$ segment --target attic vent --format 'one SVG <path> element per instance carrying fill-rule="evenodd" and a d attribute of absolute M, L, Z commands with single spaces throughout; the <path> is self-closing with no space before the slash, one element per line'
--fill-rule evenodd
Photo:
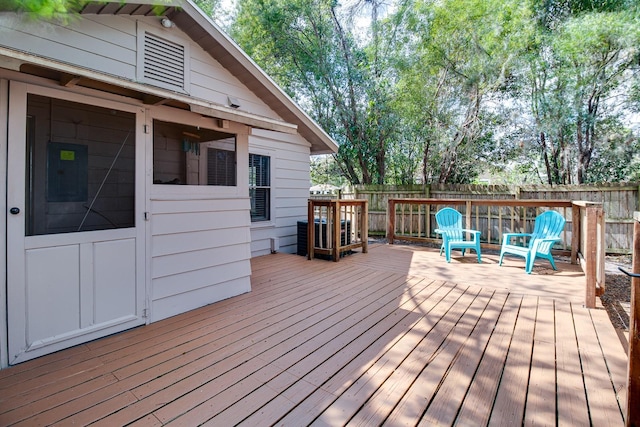
<path fill-rule="evenodd" d="M 147 83 L 154 84 L 165 88 L 183 90 L 185 89 L 185 47 L 178 44 L 145 32 L 144 43 L 143 78 Z"/>

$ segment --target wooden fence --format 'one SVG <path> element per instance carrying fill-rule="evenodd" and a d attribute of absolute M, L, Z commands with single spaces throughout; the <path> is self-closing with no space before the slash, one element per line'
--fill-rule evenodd
<path fill-rule="evenodd" d="M 640 209 L 640 183 L 619 183 L 621 184 L 546 186 L 539 185 L 517 186 L 495 185 L 447 185 L 443 184 L 394 186 L 388 185 L 376 185 L 356 186 L 341 190 L 339 197 L 349 199 L 368 199 L 369 215 L 369 235 L 384 236 L 386 232 L 388 199 L 393 198 L 476 199 L 519 200 L 576 200 L 601 203 L 605 214 L 606 228 L 605 244 L 607 253 L 630 254 L 633 243 L 633 213 Z"/>

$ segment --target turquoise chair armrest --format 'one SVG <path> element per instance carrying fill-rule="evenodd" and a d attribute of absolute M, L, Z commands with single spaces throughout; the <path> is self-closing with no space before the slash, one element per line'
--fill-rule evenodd
<path fill-rule="evenodd" d="M 469 229 L 462 229 L 462 232 L 471 234 L 473 237 L 474 238 L 479 238 L 481 234 L 481 232 L 477 230 Z"/>
<path fill-rule="evenodd" d="M 503 236 L 503 243 L 501 244 L 505 245 L 509 244 L 509 243 L 512 238 L 521 237 L 532 237 L 532 233 L 504 233 Z"/>

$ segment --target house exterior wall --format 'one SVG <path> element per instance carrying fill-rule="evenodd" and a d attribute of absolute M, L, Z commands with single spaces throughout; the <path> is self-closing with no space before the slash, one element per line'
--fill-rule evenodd
<path fill-rule="evenodd" d="M 307 203 L 310 181 L 309 166 L 310 146 L 297 135 L 283 135 L 275 132 L 253 129 L 252 133 L 249 138 L 249 152 L 252 153 L 270 156 L 272 160 L 272 183 L 271 208 L 272 220 L 262 222 L 253 222 L 251 228 L 251 256 L 258 256 L 270 253 L 271 249 L 271 239 L 276 238 L 279 246 L 278 251 L 288 253 L 297 253 L 297 222 L 307 217 Z"/>
<path fill-rule="evenodd" d="M 145 211 L 135 213 L 144 216 L 145 254 L 145 282 L 147 322 L 152 322 L 217 301 L 250 291 L 250 257 L 269 253 L 272 238 L 278 238 L 281 252 L 296 252 L 296 222 L 306 217 L 306 202 L 308 197 L 310 144 L 299 135 L 254 129 L 233 121 L 220 122 L 213 118 L 161 105 L 146 105 L 139 100 L 72 85 L 65 87 L 58 81 L 24 74 L 19 71 L 19 62 L 10 60 L 0 64 L 0 197 L 3 207 L 0 219 L 7 224 L 6 188 L 7 158 L 7 124 L 12 110 L 8 104 L 9 81 L 17 81 L 53 88 L 57 91 L 87 95 L 99 106 L 106 101 L 134 105 L 144 111 L 144 120 L 136 119 L 138 128 L 153 129 L 154 119 L 209 128 L 236 135 L 237 185 L 233 187 L 153 185 L 153 136 L 151 130 L 135 144 L 145 144 L 145 181 L 138 183 L 144 196 Z M 66 25 L 28 21 L 13 13 L 0 13 L 0 46 L 71 65 L 79 75 L 86 69 L 138 82 L 138 37 L 143 30 L 185 45 L 188 53 L 185 95 L 222 105 L 226 104 L 228 94 L 233 94 L 245 112 L 280 120 L 272 109 L 177 28 L 166 29 L 160 26 L 158 18 L 137 16 L 82 16 Z M 269 155 L 272 159 L 272 216 L 268 223 L 251 224 L 248 188 L 248 152 Z M 8 365 L 7 330 L 12 327 L 6 313 L 7 300 L 5 274 L 0 285 L 0 368 Z M 5 244 L 0 250 L 0 267 L 7 272 Z"/>
<path fill-rule="evenodd" d="M 277 118 L 276 114 L 260 99 L 250 91 L 227 70 L 188 37 L 178 27 L 165 28 L 160 25 L 160 19 L 156 17 L 136 16 L 85 15 L 71 19 L 70 25 L 30 21 L 20 15 L 3 12 L 0 16 L 0 46 L 4 45 L 40 56 L 85 68 L 100 71 L 132 81 L 140 81 L 139 75 L 140 61 L 138 41 L 146 31 L 153 35 L 186 47 L 188 52 L 187 65 L 187 86 L 184 93 L 192 97 L 223 105 L 227 105 L 227 98 L 230 94 L 239 101 L 241 110 L 269 117 Z"/>
<path fill-rule="evenodd" d="M 237 166 L 237 185 L 233 187 L 165 185 L 151 185 L 149 201 L 150 224 L 149 241 L 151 293 L 149 297 L 150 303 L 150 321 L 156 321 L 213 302 L 250 291 L 250 223 L 248 189 L 248 127 L 232 122 L 224 131 L 236 134 Z M 164 107 L 158 107 L 149 113 L 147 125 L 151 126 L 154 119 L 214 129 L 218 127 L 212 119 Z M 152 164 L 153 160 L 149 149 L 147 163 Z"/>

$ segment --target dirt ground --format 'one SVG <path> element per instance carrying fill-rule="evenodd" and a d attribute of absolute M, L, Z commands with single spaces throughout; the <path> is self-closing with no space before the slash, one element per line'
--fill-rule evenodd
<path fill-rule="evenodd" d="M 629 328 L 629 321 L 631 290 L 631 278 L 619 271 L 618 267 L 621 267 L 628 271 L 631 271 L 632 263 L 630 255 L 622 255 L 620 256 L 607 256 L 605 262 L 606 266 L 605 273 L 605 293 L 601 298 L 602 303 L 607 311 L 613 325 L 617 329 L 627 332 Z"/>

